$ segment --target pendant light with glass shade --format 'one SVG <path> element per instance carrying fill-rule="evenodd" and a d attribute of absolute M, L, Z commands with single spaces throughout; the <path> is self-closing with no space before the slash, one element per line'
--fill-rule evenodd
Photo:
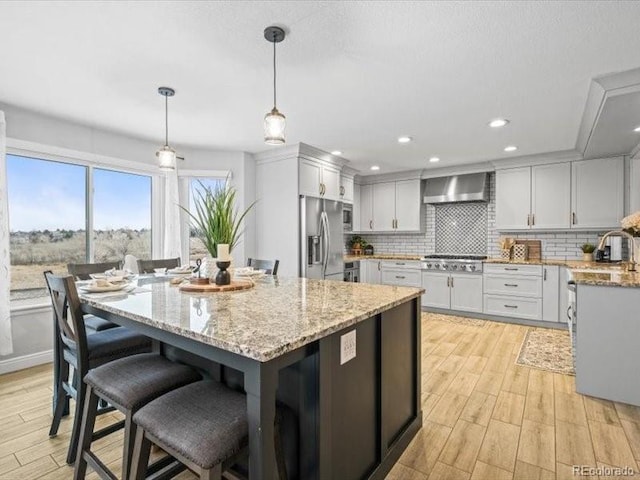
<path fill-rule="evenodd" d="M 264 137 L 265 143 L 273 145 L 285 144 L 285 116 L 278 111 L 276 107 L 276 44 L 284 40 L 285 36 L 285 32 L 281 27 L 271 26 L 264 29 L 264 35 L 265 39 L 273 44 L 273 109 L 264 116 Z"/>
<path fill-rule="evenodd" d="M 168 143 L 168 97 L 175 96 L 175 90 L 169 87 L 161 87 L 157 89 L 159 94 L 165 97 L 165 145 L 155 153 L 158 158 L 160 169 L 170 171 L 176 168 L 176 151 L 170 147 Z"/>

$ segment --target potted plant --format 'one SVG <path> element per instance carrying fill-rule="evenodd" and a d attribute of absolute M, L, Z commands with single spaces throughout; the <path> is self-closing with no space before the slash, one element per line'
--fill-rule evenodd
<path fill-rule="evenodd" d="M 583 261 L 588 262 L 594 261 L 593 260 L 593 252 L 595 251 L 596 247 L 595 245 L 589 243 L 585 243 L 587 244 L 584 244 L 580 247 L 583 253 Z"/>
<path fill-rule="evenodd" d="M 358 254 L 355 252 L 361 252 L 368 244 L 368 242 L 362 237 L 358 235 L 353 235 L 349 241 L 349 246 L 353 253 Z"/>
<path fill-rule="evenodd" d="M 251 203 L 243 212 L 239 213 L 235 204 L 236 192 L 228 180 L 211 188 L 200 182 L 194 193 L 194 203 L 195 213 L 190 212 L 187 208 L 180 206 L 190 217 L 191 224 L 195 231 L 196 236 L 201 240 L 211 257 L 203 260 L 204 270 L 202 274 L 211 277 L 215 274 L 214 262 L 218 255 L 218 244 L 228 244 L 230 254 L 239 242 L 242 233 L 241 226 L 244 219 L 256 202 Z"/>

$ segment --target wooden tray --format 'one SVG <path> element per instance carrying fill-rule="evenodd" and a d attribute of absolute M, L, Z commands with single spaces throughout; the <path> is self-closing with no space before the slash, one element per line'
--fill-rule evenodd
<path fill-rule="evenodd" d="M 199 284 L 184 284 L 179 287 L 181 291 L 190 292 L 206 293 L 211 292 L 224 292 L 244 290 L 250 289 L 254 286 L 254 282 L 243 280 L 232 280 L 230 284 L 221 286 L 217 285 L 214 283 L 198 285 Z"/>
<path fill-rule="evenodd" d="M 522 240 L 518 239 L 515 244 L 522 244 L 527 245 L 527 256 L 528 260 L 532 260 L 534 261 L 541 260 L 541 240 Z"/>

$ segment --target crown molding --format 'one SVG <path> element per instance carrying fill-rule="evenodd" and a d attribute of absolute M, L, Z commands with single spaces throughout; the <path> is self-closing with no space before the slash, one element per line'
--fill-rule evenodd
<path fill-rule="evenodd" d="M 375 175 L 368 175 L 364 176 L 358 175 L 355 178 L 355 183 L 362 185 L 367 185 L 387 182 L 409 180 L 421 179 L 423 170 L 410 170 L 408 171 L 403 171 L 383 174 Z"/>

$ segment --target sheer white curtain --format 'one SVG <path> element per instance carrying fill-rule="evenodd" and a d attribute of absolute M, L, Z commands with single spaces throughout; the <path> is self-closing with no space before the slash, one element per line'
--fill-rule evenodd
<path fill-rule="evenodd" d="M 181 256 L 181 230 L 179 200 L 178 175 L 177 168 L 166 173 L 165 178 L 165 198 L 164 221 L 164 247 L 163 258 L 175 258 Z"/>
<path fill-rule="evenodd" d="M 6 355 L 11 354 L 13 350 L 12 346 L 10 308 L 10 278 L 9 229 L 8 206 L 7 180 L 6 157 L 6 126 L 4 112 L 0 110 L 0 355 Z"/>

